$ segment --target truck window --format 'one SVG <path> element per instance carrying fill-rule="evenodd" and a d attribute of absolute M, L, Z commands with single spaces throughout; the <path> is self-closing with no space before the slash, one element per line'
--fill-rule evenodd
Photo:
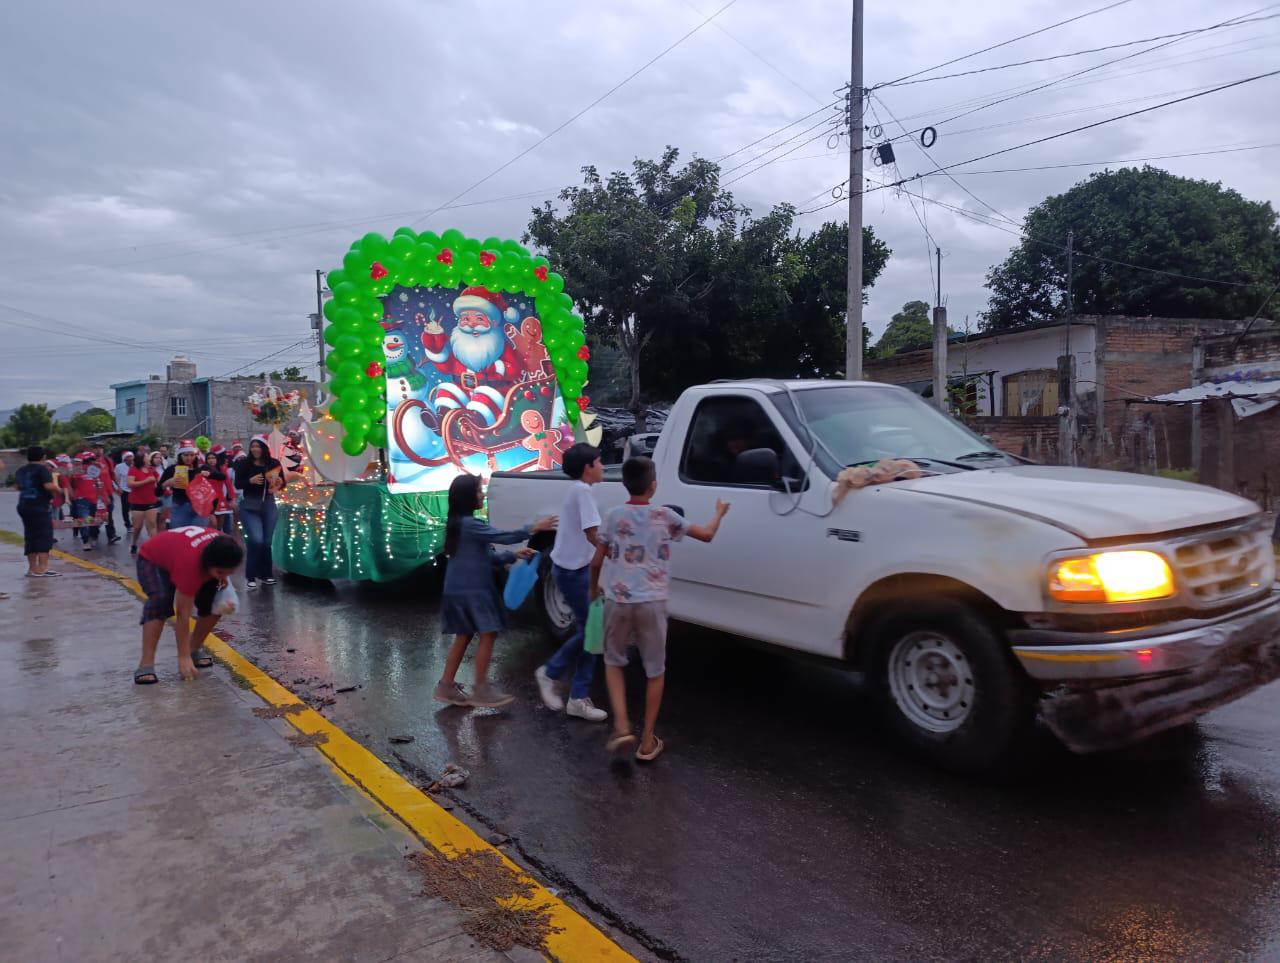
<path fill-rule="evenodd" d="M 795 465 L 789 458 L 785 443 L 764 410 L 755 400 L 744 397 L 723 396 L 703 400 L 695 410 L 686 442 L 681 467 L 682 480 L 693 483 L 724 485 L 735 485 L 735 458 L 744 451 L 760 448 L 772 448 L 779 456 L 781 466 Z"/>

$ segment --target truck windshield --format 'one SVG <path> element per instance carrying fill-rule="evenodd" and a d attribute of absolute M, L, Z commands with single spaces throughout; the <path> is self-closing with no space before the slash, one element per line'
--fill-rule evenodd
<path fill-rule="evenodd" d="M 877 388 L 852 385 L 798 390 L 773 395 L 773 401 L 801 438 L 806 438 L 805 424 L 817 438 L 817 459 L 829 474 L 847 466 L 874 462 L 891 457 L 916 458 L 959 469 L 991 466 L 1013 460 L 988 444 L 983 439 L 905 389 Z M 803 417 L 798 419 L 792 404 L 793 400 Z"/>

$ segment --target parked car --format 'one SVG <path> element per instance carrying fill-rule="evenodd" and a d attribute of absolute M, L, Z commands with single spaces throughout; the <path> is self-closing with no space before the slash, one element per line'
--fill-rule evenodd
<path fill-rule="evenodd" d="M 714 543 L 685 545 L 672 560 L 671 617 L 862 670 L 893 729 L 935 760 L 958 769 L 986 768 L 1014 752 L 1039 716 L 1068 747 L 1081 753 L 1117 747 L 1187 722 L 1280 676 L 1280 622 L 1270 532 L 1256 504 L 1212 488 L 1128 473 L 1031 465 L 999 451 L 904 388 L 871 383 L 756 381 L 693 387 L 679 399 L 655 446 L 659 502 L 679 507 L 692 521 L 710 519 L 717 498 L 732 502 L 732 510 Z M 509 528 L 558 509 L 569 481 L 556 473 L 497 474 L 492 479 L 489 504 L 493 524 Z M 925 477 L 860 488 L 834 504 L 834 482 L 842 469 L 891 457 L 912 459 Z M 537 592 L 550 631 L 563 637 L 572 618 L 549 577 Z M 602 512 L 626 499 L 616 468 L 594 490 Z"/>

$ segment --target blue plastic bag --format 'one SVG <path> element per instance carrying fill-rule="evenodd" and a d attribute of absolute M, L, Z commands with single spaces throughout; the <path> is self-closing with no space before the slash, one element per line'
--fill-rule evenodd
<path fill-rule="evenodd" d="M 541 553 L 535 553 L 531 558 L 519 560 L 510 568 L 503 594 L 504 603 L 507 608 L 514 611 L 522 605 L 538 579 L 538 565 Z"/>
<path fill-rule="evenodd" d="M 584 646 L 585 652 L 596 655 L 602 654 L 604 650 L 604 617 L 605 601 L 602 596 L 592 602 L 589 611 L 588 619 L 585 627 Z"/>

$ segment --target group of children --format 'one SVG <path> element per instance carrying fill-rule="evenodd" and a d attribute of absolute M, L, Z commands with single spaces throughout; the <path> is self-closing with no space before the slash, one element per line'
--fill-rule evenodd
<path fill-rule="evenodd" d="M 605 748 L 614 753 L 634 752 L 637 761 L 656 761 L 665 748 L 655 729 L 664 690 L 671 545 L 685 537 L 711 542 L 730 506 L 718 500 L 714 519 L 706 525 L 692 525 L 672 509 L 651 504 L 658 484 L 653 460 L 634 456 L 623 465 L 622 477 L 630 499 L 601 518 L 590 488 L 603 480 L 604 470 L 599 450 L 587 444 L 576 444 L 563 455 L 563 470 L 573 481 L 558 517 L 542 518 L 523 530 L 496 530 L 473 516 L 483 505 L 483 489 L 475 476 L 459 476 L 450 487 L 445 551 L 449 559 L 442 606 L 442 629 L 454 637 L 434 698 L 450 705 L 495 708 L 509 704 L 514 697 L 497 689 L 487 678 L 494 640 L 505 623 L 503 604 L 493 579 L 493 566 L 533 555 L 529 548 L 497 552 L 492 546 L 525 543 L 536 533 L 556 529 L 551 576 L 574 615 L 574 631 L 560 649 L 534 672 L 541 699 L 550 710 L 589 721 L 605 722 L 610 714 L 594 705 L 589 697 L 597 657 L 585 650 L 586 628 L 592 601 L 604 597 L 604 663 L 614 726 Z M 634 646 L 647 678 L 644 720 L 638 743 L 627 712 L 625 670 Z M 479 635 L 474 684 L 470 694 L 457 683 L 456 674 L 470 642 Z M 564 680 L 570 679 L 567 702 L 564 696 Z"/>

